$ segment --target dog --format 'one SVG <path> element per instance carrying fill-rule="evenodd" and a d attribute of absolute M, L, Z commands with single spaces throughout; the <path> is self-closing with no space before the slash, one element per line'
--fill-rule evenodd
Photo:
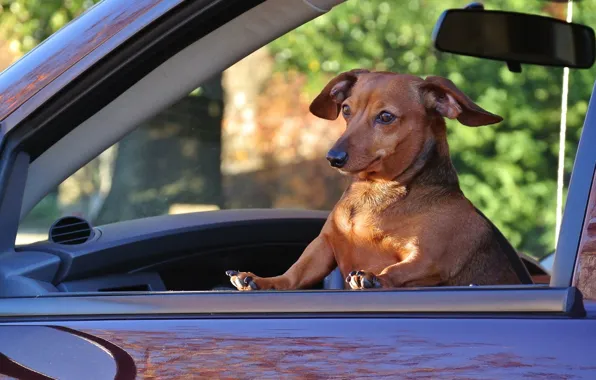
<path fill-rule="evenodd" d="M 490 222 L 478 212 L 460 189 L 457 173 L 450 158 L 444 118 L 456 119 L 463 125 L 474 127 L 499 123 L 502 118 L 485 110 L 476 104 L 449 80 L 438 76 L 430 76 L 424 79 L 411 75 L 357 69 L 342 73 L 330 81 L 310 105 L 310 112 L 321 119 L 334 120 L 341 114 L 346 122 L 346 129 L 327 154 L 329 165 L 354 178 L 329 215 L 319 235 L 307 247 L 296 262 L 282 275 L 264 278 L 249 272 L 227 271 L 231 283 L 239 290 L 288 290 L 309 288 L 318 283 L 337 266 L 346 280 L 346 288 L 357 289 L 383 288 L 520 284 L 520 279 L 498 240 Z"/>

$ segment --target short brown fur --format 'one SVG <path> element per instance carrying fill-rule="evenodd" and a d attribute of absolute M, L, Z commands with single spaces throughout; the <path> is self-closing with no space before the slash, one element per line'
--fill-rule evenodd
<path fill-rule="evenodd" d="M 262 278 L 248 272 L 227 271 L 231 281 L 239 290 L 276 289 L 282 290 L 307 288 L 319 282 L 337 266 L 346 278 L 347 287 L 358 289 L 375 287 L 392 288 L 399 287 L 483 284 L 519 284 L 520 280 L 498 242 L 492 228 L 460 190 L 457 174 L 450 159 L 444 117 L 455 119 L 469 127 L 499 123 L 503 118 L 486 111 L 477 105 L 446 78 L 430 76 L 424 80 L 415 76 L 353 69 L 334 78 L 311 103 L 310 110 L 315 116 L 332 120 L 343 114 L 348 127 L 332 149 L 347 151 L 348 159 L 340 171 L 354 179 L 330 214 L 319 236 L 312 241 L 295 264 L 281 276 Z M 386 124 L 378 117 L 384 111 L 396 117 Z"/>

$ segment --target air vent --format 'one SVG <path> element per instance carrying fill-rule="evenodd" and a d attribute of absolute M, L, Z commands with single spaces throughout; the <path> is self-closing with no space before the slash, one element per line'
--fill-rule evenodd
<path fill-rule="evenodd" d="M 50 229 L 49 236 L 52 242 L 64 245 L 76 245 L 85 243 L 93 237 L 93 231 L 89 222 L 81 218 L 72 216 L 68 216 L 60 219 L 55 222 Z"/>

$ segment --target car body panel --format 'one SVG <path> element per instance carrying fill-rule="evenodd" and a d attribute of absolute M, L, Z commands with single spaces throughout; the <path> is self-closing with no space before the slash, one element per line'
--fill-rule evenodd
<path fill-rule="evenodd" d="M 182 2 L 184 0 L 137 0 L 133 2 L 124 0 L 104 0 L 68 24 L 3 72 L 0 76 L 0 120 L 4 120 L 5 133 L 11 128 L 111 51 L 136 34 L 143 28 Z"/>
<path fill-rule="evenodd" d="M 48 326 L 0 326 L 0 334 L 3 338 L 0 342 L 0 351 L 3 355 L 0 359 L 0 374 L 11 375 L 20 378 L 30 378 L 32 370 L 53 378 L 68 379 L 101 379 L 114 378 L 122 364 L 115 361 L 119 354 L 113 355 L 112 345 L 103 343 L 104 341 L 76 331 L 60 327 Z M 65 357 L 69 357 L 68 374 L 54 363 L 62 362 Z M 31 347 L 37 347 L 32 351 Z"/>
<path fill-rule="evenodd" d="M 125 351 L 134 359 L 137 378 L 171 379 L 190 378 L 403 378 L 413 379 L 446 378 L 516 379 L 521 378 L 546 379 L 561 378 L 592 379 L 596 373 L 593 353 L 596 349 L 596 321 L 592 319 L 577 320 L 555 319 L 505 319 L 361 317 L 337 316 L 333 318 L 294 318 L 208 319 L 81 321 L 64 322 L 57 325 L 107 341 Z M 69 369 L 79 366 L 68 359 L 53 368 L 53 375 L 62 379 L 73 378 Z M 34 347 L 23 344 L 25 349 L 32 351 L 30 356 L 51 357 L 42 346 Z M 36 370 L 48 365 L 39 357 L 37 364 L 31 358 L 27 362 Z M 14 328 L 23 331 L 40 327 L 22 325 Z M 18 340 L 12 350 L 20 346 Z"/>

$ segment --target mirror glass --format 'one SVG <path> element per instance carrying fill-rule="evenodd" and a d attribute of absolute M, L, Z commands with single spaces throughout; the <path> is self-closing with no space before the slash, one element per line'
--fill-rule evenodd
<path fill-rule="evenodd" d="M 434 45 L 439 51 L 503 61 L 511 63 L 521 63 L 576 68 L 588 68 L 593 65 L 595 58 L 595 38 L 593 29 L 581 24 L 568 23 L 554 18 L 519 13 L 496 11 L 452 9 L 444 12 L 437 23 L 433 35 Z"/>

